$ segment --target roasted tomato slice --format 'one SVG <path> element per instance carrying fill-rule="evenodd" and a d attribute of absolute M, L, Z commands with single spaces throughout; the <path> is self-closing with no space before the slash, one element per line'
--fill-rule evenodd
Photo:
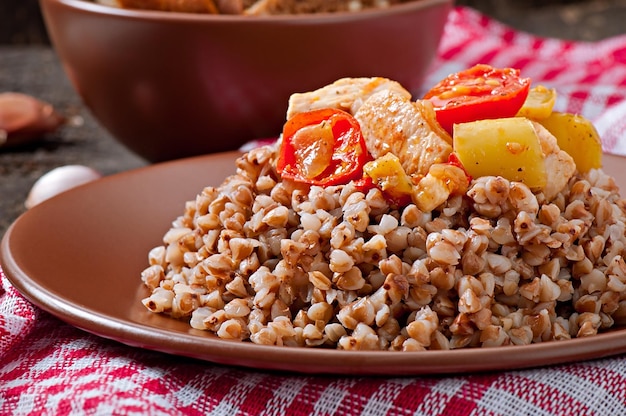
<path fill-rule="evenodd" d="M 297 114 L 287 121 L 283 128 L 281 147 L 277 163 L 277 169 L 282 178 L 313 185 L 327 186 L 347 183 L 353 180 L 361 179 L 363 175 L 363 166 L 368 159 L 368 152 L 358 123 L 354 117 L 348 113 L 337 109 L 321 109 Z"/>
<path fill-rule="evenodd" d="M 529 78 L 520 78 L 520 70 L 509 68 L 500 69 L 480 64 L 466 70 L 451 75 L 441 81 L 423 96 L 432 102 L 435 109 L 438 122 L 451 134 L 455 123 L 469 122 L 484 119 L 502 118 L 515 116 L 523 105 L 528 95 L 531 82 Z"/>

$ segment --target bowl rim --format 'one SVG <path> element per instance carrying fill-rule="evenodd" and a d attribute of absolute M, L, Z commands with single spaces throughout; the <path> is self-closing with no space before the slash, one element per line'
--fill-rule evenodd
<path fill-rule="evenodd" d="M 133 9 L 125 9 L 98 3 L 93 0 L 38 0 L 42 3 L 57 4 L 72 9 L 92 14 L 132 19 L 156 21 L 181 22 L 229 22 L 233 23 L 254 22 L 267 23 L 271 22 L 282 23 L 320 23 L 353 20 L 368 20 L 405 13 L 409 11 L 414 11 L 432 8 L 438 6 L 451 6 L 455 0 L 414 0 L 389 6 L 384 8 L 368 9 L 356 12 L 345 11 L 341 12 L 328 12 L 312 14 L 284 15 L 266 15 L 262 16 L 201 14 L 194 13 Z"/>

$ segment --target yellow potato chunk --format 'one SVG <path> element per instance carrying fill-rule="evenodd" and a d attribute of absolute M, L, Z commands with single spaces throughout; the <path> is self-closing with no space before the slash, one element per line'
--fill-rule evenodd
<path fill-rule="evenodd" d="M 518 112 L 517 116 L 529 118 L 533 120 L 542 120 L 550 116 L 553 110 L 557 95 L 555 89 L 549 89 L 541 85 L 531 88 L 531 89 L 522 107 Z"/>
<path fill-rule="evenodd" d="M 453 147 L 465 169 L 474 178 L 484 176 L 501 176 L 509 180 L 522 182 L 531 188 L 543 188 L 546 184 L 546 172 L 543 153 L 539 139 L 531 121 L 521 117 L 508 118 L 489 120 L 482 120 L 454 125 Z"/>
<path fill-rule="evenodd" d="M 404 197 L 410 196 L 413 190 L 413 184 L 410 177 L 405 172 L 398 157 L 390 152 L 365 164 L 363 168 L 366 175 L 368 175 L 379 188 L 395 199 L 400 199 Z"/>
<path fill-rule="evenodd" d="M 556 137 L 559 148 L 569 154 L 574 160 L 577 170 L 582 173 L 588 172 L 591 169 L 602 167 L 602 145 L 599 135 L 591 122 L 582 116 L 569 113 L 554 112 L 548 118 L 538 121 L 551 133 Z"/>

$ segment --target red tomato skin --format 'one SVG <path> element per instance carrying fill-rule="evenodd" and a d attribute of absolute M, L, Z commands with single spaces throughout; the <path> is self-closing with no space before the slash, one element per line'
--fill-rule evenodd
<path fill-rule="evenodd" d="M 376 186 L 370 176 L 364 175 L 359 179 L 353 180 L 354 185 L 357 191 L 361 192 L 365 194 L 370 190 L 376 188 Z"/>
<path fill-rule="evenodd" d="M 468 184 L 472 181 L 472 177 L 467 171 L 458 157 L 457 153 L 452 152 L 448 157 L 448 159 L 447 163 L 454 166 L 458 167 L 464 171 Z"/>
<path fill-rule="evenodd" d="M 354 117 L 345 111 L 329 108 L 297 114 L 285 123 L 283 129 L 281 146 L 277 163 L 277 170 L 282 178 L 312 185 L 327 186 L 345 184 L 353 180 L 360 179 L 363 175 L 362 169 L 369 156 L 364 139 L 361 134 L 360 126 Z M 294 134 L 300 129 L 307 126 L 321 123 L 325 120 L 329 120 L 332 124 L 332 128 L 335 141 L 331 163 L 322 173 L 313 179 L 304 177 L 299 171 L 295 157 L 295 149 L 291 140 Z"/>
<path fill-rule="evenodd" d="M 485 65 L 477 65 L 466 70 L 450 75 L 433 87 L 424 97 L 432 102 L 435 109 L 437 120 L 448 133 L 453 134 L 453 124 L 468 122 L 484 119 L 502 118 L 515 116 L 524 103 L 528 95 L 531 83 L 529 78 L 520 78 L 520 70 L 509 68 L 500 69 Z M 488 84 L 477 85 L 474 81 L 481 78 L 495 82 L 501 84 L 497 86 Z M 459 92 L 452 92 L 455 87 Z"/>

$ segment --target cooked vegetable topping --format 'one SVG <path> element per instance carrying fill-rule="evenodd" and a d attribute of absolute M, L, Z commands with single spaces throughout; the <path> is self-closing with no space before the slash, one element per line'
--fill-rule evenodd
<path fill-rule="evenodd" d="M 367 163 L 364 167 L 365 174 L 371 178 L 373 182 L 379 188 L 392 200 L 401 206 L 410 203 L 413 190 L 413 184 L 410 177 L 406 173 L 403 168 L 398 157 L 391 153 L 387 154 Z"/>
<path fill-rule="evenodd" d="M 326 186 L 351 182 L 364 192 L 374 186 L 379 188 L 392 205 L 401 207 L 413 203 L 423 210 L 429 211 L 446 201 L 451 194 L 463 192 L 473 177 L 500 176 L 508 180 L 520 182 L 550 198 L 558 193 L 577 170 L 582 173 L 601 167 L 602 149 L 600 139 L 592 124 L 581 116 L 553 112 L 557 91 L 541 85 L 531 87 L 530 79 L 520 77 L 519 70 L 507 68 L 501 69 L 485 65 L 477 65 L 469 69 L 448 76 L 427 93 L 424 99 L 412 100 L 409 93 L 395 82 L 381 78 L 346 78 L 315 91 L 294 95 L 290 101 L 288 114 L 292 116 L 285 125 L 277 168 L 282 177 L 304 183 Z"/>
<path fill-rule="evenodd" d="M 474 177 L 489 176 L 501 176 L 512 181 L 520 181 L 532 188 L 541 188 L 545 186 L 547 177 L 542 150 L 537 134 L 532 124 L 527 118 L 513 117 L 495 120 L 481 120 L 468 123 L 456 124 L 454 130 L 454 149 L 462 164 L 470 175 Z"/>
<path fill-rule="evenodd" d="M 327 186 L 347 183 L 352 180 L 362 178 L 362 169 L 368 157 L 368 153 L 357 121 L 347 112 L 334 109 L 323 109 L 297 114 L 288 120 L 283 129 L 282 140 L 279 158 L 277 162 L 277 169 L 283 178 L 309 184 Z"/>
<path fill-rule="evenodd" d="M 517 116 L 526 117 L 535 120 L 541 120 L 550 116 L 556 101 L 556 91 L 545 87 L 539 84 L 538 86 L 531 88 L 525 102 L 517 114 Z"/>
<path fill-rule="evenodd" d="M 591 122 L 587 119 L 579 115 L 565 113 L 553 112 L 550 116 L 539 122 L 545 127 L 556 137 L 559 148 L 565 151 L 572 156 L 579 172 L 583 173 L 587 172 L 591 169 L 602 167 L 602 147 L 599 135 Z"/>
<path fill-rule="evenodd" d="M 524 103 L 529 93 L 530 79 L 526 78 L 521 78 L 519 70 L 510 68 L 500 69 L 485 65 L 477 65 L 466 70 L 450 75 L 433 87 L 424 97 L 432 102 L 435 108 L 437 119 L 444 129 L 450 133 L 453 131 L 453 124 L 479 120 L 509 117 L 516 115 Z"/>

